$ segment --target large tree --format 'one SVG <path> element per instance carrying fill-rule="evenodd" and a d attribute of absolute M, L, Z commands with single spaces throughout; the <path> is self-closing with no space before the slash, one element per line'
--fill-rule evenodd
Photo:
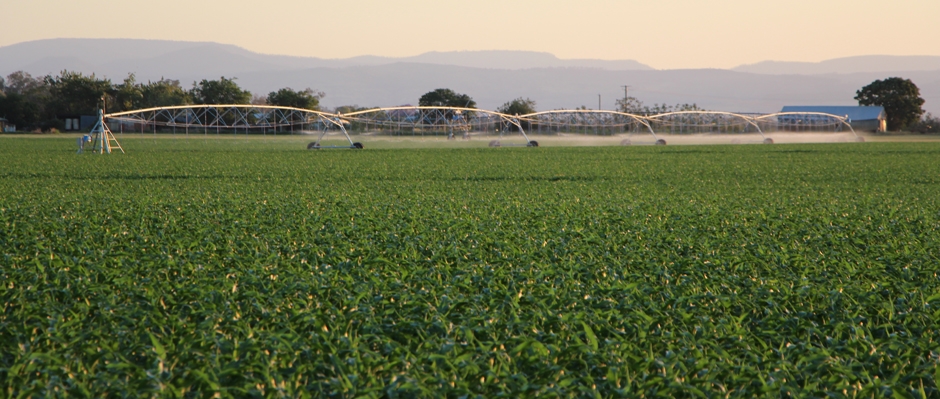
<path fill-rule="evenodd" d="M 113 103 L 109 104 L 109 111 L 113 111 L 117 112 L 133 110 L 143 108 L 143 94 L 141 90 L 141 86 L 136 81 L 135 74 L 131 73 L 125 78 L 124 82 L 115 86 Z"/>
<path fill-rule="evenodd" d="M 16 71 L 7 76 L 4 85 L 4 92 L 8 93 L 12 92 L 25 95 L 29 94 L 29 93 L 38 89 L 44 85 L 44 80 L 41 78 L 33 78 L 29 73 L 22 71 Z"/>
<path fill-rule="evenodd" d="M 421 96 L 419 100 L 419 106 L 442 107 L 476 108 L 476 104 L 469 95 L 457 93 L 450 89 L 437 89 Z M 463 114 L 459 111 L 446 110 L 442 113 L 431 111 L 426 111 L 422 112 L 421 120 L 434 125 L 451 123 L 453 121 L 468 117 L 468 114 Z"/>
<path fill-rule="evenodd" d="M 228 79 L 223 76 L 218 80 L 203 80 L 198 83 L 194 83 L 191 93 L 192 99 L 198 104 L 249 104 L 252 97 L 249 91 L 241 89 L 233 79 Z"/>
<path fill-rule="evenodd" d="M 326 93 L 315 91 L 309 88 L 301 91 L 296 91 L 289 88 L 283 88 L 277 91 L 269 93 L 267 99 L 267 104 L 270 105 L 299 108 L 313 110 L 319 110 L 319 100 L 324 97 Z"/>
<path fill-rule="evenodd" d="M 465 94 L 459 94 L 450 89 L 437 89 L 421 96 L 419 100 L 419 106 L 442 106 L 451 107 L 476 108 L 476 104 L 471 97 Z"/>
<path fill-rule="evenodd" d="M 55 119 L 55 111 L 51 103 L 53 98 L 50 93 L 50 89 L 45 78 L 34 78 L 28 73 L 20 71 L 9 74 L 5 80 L 3 91 L 6 96 L 0 106 L 0 115 L 5 117 L 16 125 L 19 130 L 30 130 L 37 127 L 41 127 L 43 120 Z"/>
<path fill-rule="evenodd" d="M 882 80 L 877 80 L 857 91 L 855 98 L 861 106 L 883 106 L 887 115 L 887 129 L 893 131 L 897 131 L 919 120 L 924 111 L 921 107 L 926 101 L 920 97 L 919 88 L 910 80 L 897 77 L 893 77 Z"/>
<path fill-rule="evenodd" d="M 182 105 L 191 104 L 193 101 L 190 93 L 183 89 L 178 80 L 167 79 L 161 78 L 161 80 L 154 82 L 148 81 L 148 83 L 140 86 L 142 97 L 142 102 L 141 106 L 144 108 Z"/>
<path fill-rule="evenodd" d="M 72 114 L 94 115 L 102 104 L 102 99 L 113 95 L 113 85 L 109 79 L 99 79 L 93 74 L 86 76 L 79 72 L 66 71 L 61 72 L 58 77 L 46 76 L 45 81 L 50 90 L 54 115 L 48 115 L 55 117 Z"/>
<path fill-rule="evenodd" d="M 524 115 L 537 112 L 536 109 L 536 102 L 528 98 L 518 98 L 508 102 L 497 108 L 498 112 L 509 115 Z"/>
<path fill-rule="evenodd" d="M 519 97 L 504 104 L 496 109 L 498 112 L 509 115 L 522 115 L 531 114 L 536 112 L 536 102 L 528 98 Z M 531 127 L 530 123 L 526 120 L 521 120 L 519 122 L 524 130 L 529 130 Z M 515 131 L 519 128 L 514 124 L 510 124 L 509 128 L 511 131 Z"/>
<path fill-rule="evenodd" d="M 37 104 L 28 100 L 25 96 L 15 92 L 11 92 L 0 96 L 0 117 L 4 117 L 21 130 L 28 130 L 38 124 L 40 120 L 40 110 Z"/>

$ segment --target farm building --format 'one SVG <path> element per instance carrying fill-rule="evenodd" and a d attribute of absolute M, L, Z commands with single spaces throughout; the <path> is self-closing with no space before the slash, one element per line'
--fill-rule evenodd
<path fill-rule="evenodd" d="M 883 107 L 879 106 L 785 106 L 780 112 L 813 112 L 826 113 L 846 117 L 854 130 L 859 131 L 878 132 L 882 132 L 886 131 L 886 113 Z"/>
<path fill-rule="evenodd" d="M 91 128 L 97 121 L 97 117 L 90 115 L 58 115 L 58 119 L 64 121 L 64 131 L 85 131 Z"/>
<path fill-rule="evenodd" d="M 0 132 L 13 132 L 16 130 L 16 126 L 10 123 L 7 119 L 0 117 Z"/>

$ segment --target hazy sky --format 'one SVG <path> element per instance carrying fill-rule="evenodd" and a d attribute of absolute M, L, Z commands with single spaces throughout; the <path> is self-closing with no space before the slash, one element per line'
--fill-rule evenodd
<path fill-rule="evenodd" d="M 644 0 L 485 0 L 456 2 L 451 0 L 371 0 L 321 1 L 278 0 L 256 1 L 229 0 L 11 0 L 4 2 L 0 46 L 47 38 L 132 38 L 231 43 L 256 52 L 339 59 L 359 55 L 408 56 L 430 51 L 488 50 L 526 50 L 550 52 L 562 58 L 633 59 L 660 69 L 717 67 L 724 68 L 765 60 L 814 61 L 857 55 L 940 55 L 940 0 Z"/>

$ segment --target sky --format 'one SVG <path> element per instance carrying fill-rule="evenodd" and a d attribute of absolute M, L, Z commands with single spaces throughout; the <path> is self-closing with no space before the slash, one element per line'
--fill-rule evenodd
<path fill-rule="evenodd" d="M 331 58 L 344 58 L 361 55 L 404 57 L 431 51 L 511 50 L 546 51 L 561 58 L 632 59 L 659 69 L 726 68 L 768 60 L 814 62 L 855 55 L 940 55 L 940 0 L 642 0 L 469 0 L 347 0 L 343 1 L 293 0 L 244 1 L 240 0 L 10 0 L 0 8 L 4 16 L 0 46 L 48 38 L 126 38 L 229 43 L 260 53 Z"/>

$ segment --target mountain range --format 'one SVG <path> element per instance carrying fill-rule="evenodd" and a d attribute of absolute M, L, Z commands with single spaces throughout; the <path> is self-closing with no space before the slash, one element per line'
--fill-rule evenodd
<path fill-rule="evenodd" d="M 532 98 L 542 110 L 584 106 L 594 108 L 613 109 L 615 99 L 623 97 L 626 84 L 630 94 L 648 104 L 695 103 L 706 109 L 743 112 L 774 112 L 786 105 L 854 105 L 855 91 L 874 80 L 897 76 L 911 79 L 920 87 L 926 110 L 940 115 L 940 56 L 864 56 L 834 59 L 816 63 L 768 61 L 727 69 L 658 70 L 634 60 L 560 59 L 550 53 L 518 51 L 431 52 L 415 56 L 398 58 L 371 56 L 336 59 L 260 54 L 236 46 L 216 43 L 125 39 L 52 39 L 20 43 L 0 48 L 0 77 L 19 70 L 39 76 L 70 70 L 121 81 L 132 72 L 139 82 L 164 78 L 178 79 L 186 86 L 198 80 L 233 76 L 243 88 L 261 94 L 285 87 L 300 89 L 310 87 L 327 93 L 321 104 L 327 107 L 343 105 L 382 106 L 414 104 L 424 92 L 443 87 L 471 95 L 480 107 L 494 109 L 503 103 L 518 97 Z"/>

